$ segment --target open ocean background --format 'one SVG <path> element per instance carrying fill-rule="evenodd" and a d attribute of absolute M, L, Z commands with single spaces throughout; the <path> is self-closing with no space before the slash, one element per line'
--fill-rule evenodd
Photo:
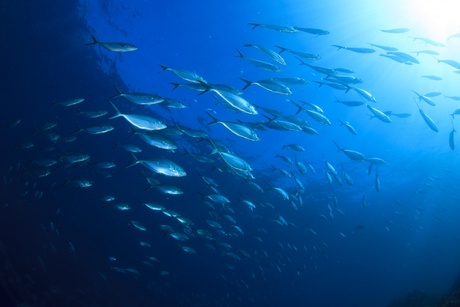
<path fill-rule="evenodd" d="M 460 38 L 454 36 L 460 29 L 446 23 L 443 34 L 434 31 L 430 13 L 400 1 L 162 1 L 51 1 L 3 1 L 0 5 L 1 44 L 0 137 L 1 150 L 0 227 L 0 306 L 387 306 L 395 300 L 406 298 L 419 303 L 393 306 L 435 306 L 440 297 L 449 293 L 460 271 L 460 162 L 454 129 L 460 127 L 457 117 L 450 115 L 460 107 L 459 69 L 436 59 L 460 61 Z M 181 86 L 173 90 L 171 83 L 191 84 L 159 65 L 196 72 L 211 84 L 225 84 L 241 89 L 246 85 L 239 78 L 255 81 L 273 78 L 301 78 L 309 82 L 302 85 L 285 84 L 293 91 L 289 96 L 273 93 L 253 84 L 240 96 L 258 107 L 256 115 L 245 114 L 228 105 L 212 91 L 203 93 Z M 157 131 L 178 145 L 173 152 L 145 144 L 124 118 L 109 118 L 116 114 L 108 99 L 123 113 L 148 115 L 163 121 L 169 128 Z M 288 65 L 280 65 L 248 43 L 280 52 L 279 46 L 320 56 L 317 60 L 302 59 L 305 63 L 330 69 L 345 68 L 354 72 L 337 74 L 360 78 L 363 83 L 346 85 L 342 90 L 316 82 L 342 84 L 302 63 L 289 51 L 280 53 Z M 126 166 L 133 163 L 132 154 L 122 148 L 129 143 L 143 150 L 135 155 L 140 160 L 164 158 L 181 166 L 187 175 L 179 178 L 155 174 L 143 165 Z M 180 101 L 186 108 L 169 108 L 163 105 L 139 106 L 118 95 L 114 85 L 124 93 L 152 93 Z M 261 140 L 253 142 L 233 134 L 221 124 L 207 125 L 212 121 L 207 112 L 221 121 L 243 123 L 255 131 Z M 286 116 L 306 120 L 318 135 L 300 131 L 278 130 L 269 125 Z M 321 124 L 286 99 L 319 105 L 331 124 Z M 139 48 L 127 53 L 110 52 L 99 45 L 89 45 L 92 35 L 101 42 L 128 42 Z M 223 145 L 233 155 L 246 161 L 253 171 L 238 173 L 222 159 Z M 247 23 L 320 29 L 330 33 L 317 35 L 301 31 L 286 33 Z M 342 151 L 338 151 L 334 141 L 340 146 L 386 162 L 378 165 L 351 159 Z M 419 63 L 389 59 L 387 51 L 369 44 L 393 47 L 414 57 Z M 266 71 L 237 56 L 238 50 L 247 57 L 277 65 L 282 72 Z M 403 117 L 390 115 L 391 124 L 375 118 L 365 104 Z M 113 131 L 95 135 L 76 130 L 111 124 Z M 157 187 L 168 184 L 183 190 L 181 196 L 162 193 Z M 415 103 L 437 124 L 438 132 L 431 131 Z M 375 49 L 371 54 L 339 49 L 330 45 Z M 176 127 L 207 133 L 205 138 L 193 138 Z M 377 101 L 368 101 L 350 86 L 366 89 Z M 107 115 L 89 119 L 83 112 L 108 111 Z M 89 155 L 89 160 L 73 163 L 68 160 L 77 154 Z M 59 104 L 77 98 L 86 99 L 78 105 L 66 107 Z M 415 93 L 430 96 L 435 106 L 420 101 Z M 362 101 L 362 106 L 350 107 L 335 101 Z M 211 195 L 224 195 L 230 203 L 213 202 Z M 388 33 L 381 30 L 408 28 L 406 33 Z M 349 122 L 358 134 L 352 134 L 340 121 Z M 144 203 L 162 205 L 162 210 L 150 210 Z M 301 145 L 304 151 L 289 149 L 289 144 Z M 345 183 L 343 172 L 353 179 L 353 184 Z M 202 178 L 212 178 L 218 186 L 213 187 Z M 45 159 L 56 161 L 53 166 L 43 166 Z M 220 145 L 217 154 L 208 139 Z M 112 202 L 101 200 L 107 195 L 115 197 Z M 111 169 L 97 163 L 113 162 Z M 92 186 L 80 187 L 81 179 Z M 199 157 L 213 159 L 205 163 Z"/>

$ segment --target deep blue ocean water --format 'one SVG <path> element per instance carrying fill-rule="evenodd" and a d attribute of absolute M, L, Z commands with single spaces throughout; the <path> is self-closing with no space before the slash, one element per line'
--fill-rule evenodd
<path fill-rule="evenodd" d="M 449 115 L 459 108 L 458 69 L 436 59 L 459 61 L 460 38 L 447 38 L 460 30 L 452 27 L 445 36 L 434 32 L 428 14 L 395 1 L 382 3 L 326 1 L 314 5 L 297 1 L 201 1 L 197 3 L 141 1 L 48 1 L 46 5 L 22 1 L 1 4 L 2 45 L 1 49 L 2 77 L 0 128 L 2 182 L 0 192 L 1 306 L 383 306 L 414 291 L 442 295 L 448 292 L 460 269 L 460 201 L 458 148 L 448 140 L 459 118 Z M 271 92 L 253 84 L 240 97 L 259 107 L 257 115 L 248 115 L 226 104 L 214 91 L 203 93 L 181 86 L 176 89 L 170 83 L 191 84 L 159 66 L 196 72 L 210 84 L 226 84 L 242 90 L 245 83 L 238 78 L 256 81 L 278 78 L 303 78 L 308 84 L 287 86 L 293 91 L 289 96 Z M 124 113 L 151 116 L 163 121 L 169 128 L 157 132 L 174 141 L 178 148 L 172 152 L 145 144 L 124 118 L 109 118 L 116 114 L 108 99 Z M 176 178 L 155 173 L 141 164 L 125 167 L 133 163 L 132 154 L 122 148 L 129 144 L 140 148 L 137 159 L 165 158 L 181 166 L 188 175 Z M 110 98 L 118 94 L 114 85 L 124 93 L 151 93 L 181 101 L 187 108 L 168 108 L 161 104 L 148 107 L 136 105 L 124 97 Z M 278 46 L 319 56 L 316 60 L 301 59 L 307 64 L 337 70 L 329 76 L 304 65 L 289 51 L 280 53 L 288 65 L 280 65 L 248 43 L 279 52 Z M 247 124 L 261 138 L 256 143 L 237 136 L 220 124 L 208 125 L 212 120 L 206 111 L 222 121 Z M 306 120 L 318 134 L 268 128 L 285 116 Z M 320 106 L 331 125 L 323 125 L 287 100 L 304 101 Z M 91 35 L 101 42 L 127 42 L 139 47 L 134 52 L 113 52 L 91 43 Z M 324 36 L 299 31 L 288 33 L 247 23 L 320 29 L 330 32 Z M 235 173 L 235 167 L 223 161 L 224 148 L 250 165 L 253 171 Z M 247 57 L 279 66 L 282 72 L 266 71 L 237 56 L 238 50 Z M 383 112 L 392 111 L 391 124 L 372 117 L 366 104 Z M 75 131 L 99 125 L 112 125 L 115 130 L 95 135 Z M 207 134 L 203 139 L 175 133 L 176 126 L 194 129 Z M 174 185 L 184 191 L 180 196 L 160 193 L 158 184 Z M 337 150 L 334 140 L 340 147 L 362 153 L 366 158 L 354 160 Z M 418 110 L 416 102 L 436 124 L 438 132 L 432 131 Z M 76 154 L 88 155 L 90 160 L 71 164 L 66 159 Z M 352 87 L 364 89 L 375 97 L 376 103 L 364 99 Z M 105 117 L 89 118 L 80 112 L 107 110 Z M 206 197 L 216 194 L 228 197 L 229 204 L 221 204 Z M 307 172 L 281 159 L 280 155 L 305 164 Z M 84 97 L 82 104 L 66 107 L 59 103 Z M 399 56 L 393 54 L 369 44 L 398 48 Z M 349 76 L 360 78 L 363 83 L 353 84 L 338 80 Z M 362 106 L 348 107 L 335 101 L 362 101 Z M 414 92 L 432 97 L 435 107 L 418 98 Z M 142 203 L 162 204 L 165 210 L 153 211 Z M 339 49 L 331 45 L 353 48 L 372 48 L 374 52 Z M 106 160 L 117 166 L 105 170 L 97 166 Z M 389 33 L 380 30 L 408 28 L 408 33 Z M 203 175 L 219 184 L 214 189 L 203 180 Z M 358 134 L 352 134 L 340 121 L 349 122 Z M 42 167 L 43 159 L 55 160 L 56 165 Z M 373 166 L 369 158 L 381 158 L 386 162 Z M 305 151 L 296 151 L 284 145 L 299 144 Z M 197 154 L 213 160 L 207 163 L 196 160 Z M 344 171 L 354 180 L 352 185 L 345 183 Z M 346 88 L 341 90 L 316 82 L 325 82 Z M 110 203 L 101 200 L 106 194 L 116 198 Z M 91 187 L 79 187 L 79 180 L 86 180 Z M 278 117 L 262 108 L 276 109 Z M 185 236 L 185 240 L 176 240 L 171 234 Z M 150 185 L 146 178 L 155 178 L 156 185 Z M 130 210 L 120 210 L 119 205 L 129 205 Z M 243 200 L 249 201 L 256 206 L 252 210 Z M 283 199 L 280 190 L 285 191 L 290 199 Z M 403 58 L 410 54 L 418 63 Z M 444 44 L 437 47 L 425 39 Z M 211 142 L 220 144 L 216 153 Z M 327 163 L 337 171 L 335 177 Z M 340 67 L 354 71 L 346 74 Z M 260 192 L 251 183 L 261 186 Z"/>

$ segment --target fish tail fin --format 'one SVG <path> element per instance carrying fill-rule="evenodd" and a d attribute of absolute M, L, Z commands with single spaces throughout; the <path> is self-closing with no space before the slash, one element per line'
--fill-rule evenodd
<path fill-rule="evenodd" d="M 131 154 L 133 158 L 133 163 L 126 165 L 126 168 L 128 168 L 133 166 L 141 162 L 140 161 L 135 155 L 133 155 L 135 154 L 131 152 Z"/>
<path fill-rule="evenodd" d="M 117 92 L 117 94 L 112 96 L 113 97 L 108 98 L 110 99 L 117 98 L 123 95 L 122 94 L 122 93 L 118 87 L 114 84 L 113 85 Z"/>
<path fill-rule="evenodd" d="M 75 114 L 78 115 L 85 113 L 84 112 L 80 110 L 80 109 L 76 107 L 75 109 L 77 113 Z"/>
<path fill-rule="evenodd" d="M 337 152 L 341 151 L 342 148 L 333 140 L 333 142 L 337 147 L 338 148 Z"/>
<path fill-rule="evenodd" d="M 297 108 L 297 110 L 296 115 L 305 110 L 303 107 L 294 101 L 292 100 L 287 100 L 290 102 L 294 104 Z"/>
<path fill-rule="evenodd" d="M 330 45 L 339 49 L 336 50 L 344 49 L 345 47 L 344 46 L 336 45 Z"/>
<path fill-rule="evenodd" d="M 260 26 L 260 24 L 249 22 L 248 24 L 253 26 L 252 30 L 253 29 L 254 29 L 259 26 Z"/>
<path fill-rule="evenodd" d="M 122 115 L 121 114 L 121 113 L 116 107 L 110 100 L 108 100 L 113 107 L 115 109 L 116 113 L 115 115 L 109 118 L 110 119 L 116 118 Z"/>
<path fill-rule="evenodd" d="M 206 113 L 210 118 L 211 116 L 212 122 L 208 123 L 208 125 L 212 125 L 217 123 L 220 121 L 209 113 L 207 111 Z"/>
<path fill-rule="evenodd" d="M 341 123 L 340 124 L 339 126 L 343 126 L 344 124 L 344 122 L 339 119 L 337 120 Z"/>
<path fill-rule="evenodd" d="M 197 193 L 201 195 L 201 200 L 205 199 L 206 195 L 205 194 L 200 192 L 201 191 L 197 191 Z"/>
<path fill-rule="evenodd" d="M 236 48 L 235 48 L 238 53 L 237 57 L 236 55 L 235 57 L 242 58 L 244 58 L 244 55 Z"/>
<path fill-rule="evenodd" d="M 245 82 L 247 84 L 241 89 L 244 90 L 253 84 L 253 82 L 242 78 L 238 78 L 241 80 Z"/>
<path fill-rule="evenodd" d="M 307 65 L 308 67 L 308 64 L 301 59 L 302 58 L 296 57 L 300 62 L 299 66 L 300 65 Z"/>
<path fill-rule="evenodd" d="M 135 130 L 131 125 L 130 127 L 130 131 L 131 129 L 130 133 L 127 138 L 129 138 L 134 135 L 139 133 L 139 132 Z"/>
<path fill-rule="evenodd" d="M 286 50 L 288 49 L 277 45 L 274 46 L 282 50 L 277 53 L 280 54 L 284 52 L 284 51 L 288 51 Z"/>
<path fill-rule="evenodd" d="M 170 82 L 171 85 L 173 85 L 173 87 L 171 91 L 172 91 L 179 87 L 181 85 L 179 83 L 171 82 Z"/>
<path fill-rule="evenodd" d="M 268 123 L 272 122 L 275 118 L 276 120 L 276 117 L 274 118 L 273 119 L 265 115 L 261 115 L 263 116 L 269 120 Z"/>
<path fill-rule="evenodd" d="M 91 33 L 91 37 L 93 41 L 94 42 L 86 43 L 84 44 L 86 45 L 92 45 L 97 44 L 100 42 L 98 41 L 97 40 Z"/>
<path fill-rule="evenodd" d="M 163 65 L 160 64 L 161 69 L 160 72 L 167 70 L 169 68 L 167 66 Z"/>
<path fill-rule="evenodd" d="M 74 135 L 82 131 L 83 131 L 83 129 L 79 127 L 78 128 L 75 132 L 74 132 L 70 135 Z"/>

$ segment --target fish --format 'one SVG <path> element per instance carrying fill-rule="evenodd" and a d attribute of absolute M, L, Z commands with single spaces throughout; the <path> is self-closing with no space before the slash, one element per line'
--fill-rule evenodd
<path fill-rule="evenodd" d="M 357 133 L 355 129 L 351 125 L 348 121 L 344 122 L 339 119 L 340 125 L 341 127 L 342 125 L 346 127 L 352 134 L 357 135 Z"/>
<path fill-rule="evenodd" d="M 432 75 L 423 75 L 422 78 L 426 78 L 431 80 L 438 81 L 442 80 L 442 78 L 438 76 Z"/>
<path fill-rule="evenodd" d="M 428 104 L 432 106 L 436 106 L 435 102 L 433 100 L 426 96 L 420 94 L 415 91 L 412 90 L 412 92 L 413 92 L 418 96 L 419 100 L 419 102 L 422 100 Z"/>
<path fill-rule="evenodd" d="M 265 24 L 249 22 L 248 24 L 253 26 L 253 30 L 254 29 L 258 27 L 262 27 L 266 28 L 280 32 L 289 33 L 294 33 L 298 31 L 293 27 L 291 26 L 276 25 L 272 24 Z"/>
<path fill-rule="evenodd" d="M 141 93 L 122 93 L 119 88 L 114 85 L 115 88 L 118 94 L 108 99 L 112 99 L 120 97 L 124 97 L 133 103 L 139 105 L 148 106 L 162 103 L 165 99 L 164 98 L 160 96 L 155 94 Z"/>
<path fill-rule="evenodd" d="M 340 100 L 336 98 L 335 102 L 337 102 L 343 104 L 347 106 L 353 107 L 360 106 L 364 104 L 366 104 L 362 101 L 357 101 L 359 100 L 354 101 L 350 101 Z"/>
<path fill-rule="evenodd" d="M 282 70 L 277 66 L 270 63 L 255 59 L 244 56 L 237 48 L 238 55 L 234 57 L 236 57 L 244 59 L 250 63 L 254 66 L 268 71 L 275 72 L 281 72 Z"/>
<path fill-rule="evenodd" d="M 84 45 L 98 45 L 110 51 L 115 52 L 130 52 L 135 51 L 139 48 L 138 47 L 130 43 L 122 42 L 101 42 L 96 39 L 92 34 L 91 36 L 94 42 L 87 43 Z"/>
<path fill-rule="evenodd" d="M 427 93 L 423 96 L 430 97 L 430 98 L 432 97 L 436 97 L 441 95 L 443 93 L 439 92 L 431 92 Z"/>
<path fill-rule="evenodd" d="M 418 37 L 412 37 L 414 41 L 415 40 L 420 40 L 427 44 L 439 47 L 445 47 L 445 44 L 434 41 L 428 38 Z"/>
<path fill-rule="evenodd" d="M 279 158 L 283 160 L 285 162 L 290 165 L 294 165 L 293 160 L 292 162 L 291 158 L 288 157 L 283 155 L 275 155 L 275 158 Z"/>
<path fill-rule="evenodd" d="M 383 112 L 375 108 L 370 106 L 371 105 L 366 104 L 367 108 L 372 112 L 374 116 L 372 117 L 375 117 L 382 121 L 383 122 L 387 123 L 391 123 L 391 121 L 390 117 Z"/>
<path fill-rule="evenodd" d="M 215 93 L 223 99 L 230 105 L 234 108 L 244 113 L 252 115 L 257 115 L 258 113 L 254 106 L 248 102 L 248 101 L 236 94 L 229 92 L 216 89 L 208 85 L 206 85 L 207 87 L 206 91 L 211 91 Z"/>
<path fill-rule="evenodd" d="M 137 128 L 150 131 L 159 130 L 165 129 L 167 126 L 162 122 L 161 121 L 149 116 L 136 114 L 124 114 L 120 112 L 112 102 L 110 102 L 114 108 L 116 112 L 116 114 L 108 119 L 111 119 L 121 117 L 125 118 L 129 123 Z"/>
<path fill-rule="evenodd" d="M 341 169 L 342 167 L 344 181 L 349 185 L 353 185 L 353 181 L 351 177 L 346 172 L 343 166 L 343 164 L 341 164 Z"/>
<path fill-rule="evenodd" d="M 455 139 L 454 139 L 456 131 L 455 128 L 453 128 L 449 135 L 449 145 L 452 151 L 453 150 L 455 149 Z"/>
<path fill-rule="evenodd" d="M 76 134 L 80 132 L 83 132 L 94 135 L 107 133 L 115 129 L 113 126 L 109 125 L 102 125 L 98 126 L 93 126 L 85 128 L 80 129 L 73 133 L 74 134 Z"/>
<path fill-rule="evenodd" d="M 147 134 L 135 131 L 134 134 L 136 134 L 147 144 L 151 146 L 153 146 L 157 148 L 162 149 L 173 151 L 177 149 L 177 146 L 173 141 L 166 137 L 162 135 L 155 133 L 151 133 Z"/>
<path fill-rule="evenodd" d="M 299 31 L 304 32 L 315 35 L 319 36 L 322 35 L 326 35 L 330 34 L 330 32 L 326 30 L 314 28 L 307 28 L 294 26 L 293 28 Z"/>
<path fill-rule="evenodd" d="M 85 101 L 85 99 L 83 98 L 74 98 L 76 99 L 66 100 L 67 101 L 53 103 L 53 105 L 58 106 L 62 106 L 67 107 L 74 106 L 81 103 Z"/>
<path fill-rule="evenodd" d="M 334 82 L 316 81 L 311 81 L 320 85 L 318 86 L 321 87 L 324 85 L 325 85 L 337 90 L 341 90 L 346 91 L 346 94 L 350 89 L 351 87 L 347 85 L 345 85 L 341 83 Z"/>
<path fill-rule="evenodd" d="M 182 195 L 184 192 L 179 188 L 175 186 L 171 185 L 163 184 L 158 184 L 160 185 L 156 185 L 153 187 L 161 192 L 161 193 L 171 195 Z"/>
<path fill-rule="evenodd" d="M 309 102 L 303 101 L 299 101 L 303 104 L 302 106 L 295 102 L 296 101 L 291 100 L 287 100 L 287 101 L 292 103 L 296 106 L 298 110 L 297 109 L 296 115 L 303 111 L 307 111 L 306 110 L 303 106 L 303 105 L 307 105 L 313 108 L 316 112 L 320 113 L 324 113 L 323 109 L 317 105 Z"/>
<path fill-rule="evenodd" d="M 210 114 L 211 113 L 206 112 L 207 115 L 211 117 L 213 121 L 209 123 L 208 124 L 208 125 L 212 125 L 218 123 L 222 124 L 225 127 L 231 132 L 236 135 L 242 138 L 252 141 L 259 141 L 260 139 L 258 135 L 252 130 L 244 125 L 240 123 L 228 122 L 219 120 Z"/>
<path fill-rule="evenodd" d="M 381 54 L 379 55 L 388 58 L 397 62 L 400 63 L 408 65 L 412 65 L 413 63 L 402 58 L 396 55 L 390 54 Z"/>
<path fill-rule="evenodd" d="M 460 96 L 447 96 L 445 95 L 444 97 L 457 101 L 460 101 Z"/>
<path fill-rule="evenodd" d="M 460 109 L 456 109 L 452 114 L 450 114 L 452 117 L 453 119 L 455 116 L 456 115 L 460 115 Z"/>
<path fill-rule="evenodd" d="M 405 61 L 410 62 L 415 64 L 419 64 L 420 62 L 414 57 L 406 53 L 397 51 L 388 51 L 387 54 L 396 56 L 404 60 Z"/>
<path fill-rule="evenodd" d="M 259 50 L 275 61 L 284 66 L 286 65 L 286 64 L 285 60 L 281 57 L 281 55 L 270 49 L 262 46 L 251 44 L 246 44 L 243 46 L 247 47 L 251 47 L 255 48 Z"/>
<path fill-rule="evenodd" d="M 438 63 L 444 63 L 454 68 L 459 69 L 460 69 L 460 63 L 454 60 L 445 59 L 447 60 L 439 59 L 437 59 Z"/>
<path fill-rule="evenodd" d="M 348 68 L 335 68 L 333 69 L 337 72 L 349 73 L 348 74 L 354 73 L 354 71 L 352 69 Z"/>
<path fill-rule="evenodd" d="M 286 51 L 299 57 L 309 60 L 318 60 L 322 58 L 319 56 L 320 55 L 308 53 L 300 51 L 293 50 L 288 48 L 276 45 L 277 48 L 281 49 L 280 54 L 285 51 Z"/>
<path fill-rule="evenodd" d="M 161 211 L 165 210 L 165 207 L 161 205 L 154 203 L 142 203 L 142 205 L 146 206 L 148 208 L 153 211 Z"/>
<path fill-rule="evenodd" d="M 76 109 L 79 115 L 80 114 L 86 116 L 87 118 L 91 118 L 93 119 L 102 117 L 109 113 L 105 110 L 93 111 L 82 111 L 78 109 Z"/>
<path fill-rule="evenodd" d="M 337 152 L 342 152 L 348 157 L 352 160 L 360 162 L 361 161 L 365 161 L 366 159 L 365 155 L 357 151 L 343 148 L 338 145 L 335 141 L 333 141 L 337 148 L 338 148 Z"/>
<path fill-rule="evenodd" d="M 376 171 L 375 182 L 375 188 L 378 193 L 380 190 L 380 181 L 378 171 Z"/>
<path fill-rule="evenodd" d="M 171 161 L 167 159 L 163 158 L 158 158 L 147 160 L 140 160 L 132 152 L 134 162 L 126 167 L 131 167 L 137 164 L 141 164 L 152 171 L 159 174 L 172 177 L 183 177 L 187 175 L 183 168 Z"/>
<path fill-rule="evenodd" d="M 187 106 L 181 102 L 175 99 L 169 98 L 164 98 L 163 103 L 162 101 L 161 106 L 166 106 L 164 107 L 179 109 L 187 108 Z"/>
<path fill-rule="evenodd" d="M 356 92 L 363 98 L 371 102 L 372 102 L 376 103 L 377 101 L 375 97 L 372 94 L 365 90 L 361 88 L 353 87 L 350 88 L 352 89 Z"/>
<path fill-rule="evenodd" d="M 418 51 L 416 51 L 412 52 L 417 54 L 417 56 L 420 54 L 437 55 L 441 54 L 440 53 L 436 51 L 432 50 L 422 50 Z"/>
<path fill-rule="evenodd" d="M 408 32 L 411 30 L 408 28 L 395 28 L 391 29 L 381 29 L 380 31 L 387 33 L 399 34 Z"/>
<path fill-rule="evenodd" d="M 213 152 L 218 152 L 224 162 L 233 169 L 241 171 L 247 173 L 251 172 L 252 170 L 251 166 L 244 160 L 241 158 L 231 153 L 223 151 L 218 149 L 214 142 L 209 139 L 207 140 L 212 144 L 215 149 Z"/>
<path fill-rule="evenodd" d="M 131 220 L 131 224 L 136 228 L 141 231 L 147 231 L 147 227 L 146 229 L 140 222 L 133 220 Z"/>
<path fill-rule="evenodd" d="M 420 113 L 425 122 L 428 126 L 429 128 L 435 132 L 438 132 L 438 128 L 435 122 L 422 110 L 418 104 L 419 103 L 416 103 Z"/>
<path fill-rule="evenodd" d="M 288 95 L 292 94 L 292 91 L 286 86 L 278 82 L 273 79 L 267 79 L 255 81 L 250 81 L 242 78 L 238 78 L 241 80 L 245 82 L 246 84 L 243 88 L 243 90 L 254 84 L 255 85 L 257 85 L 262 88 L 271 92 L 284 95 Z"/>
<path fill-rule="evenodd" d="M 356 84 L 363 83 L 363 80 L 357 77 L 348 75 L 339 75 L 337 74 L 327 79 L 333 82 L 337 82 L 346 85 L 352 84 Z"/>
<path fill-rule="evenodd" d="M 297 144 L 286 144 L 288 145 L 284 145 L 283 144 L 282 149 L 289 148 L 290 148 L 295 151 L 300 152 L 305 152 L 304 146 L 303 148 L 301 145 Z"/>
<path fill-rule="evenodd" d="M 202 77 L 196 73 L 195 72 L 183 69 L 178 69 L 169 67 L 164 65 L 160 65 L 161 69 L 161 71 L 165 71 L 166 70 L 171 72 L 180 78 L 186 81 L 194 83 L 206 83 L 207 81 Z"/>
<path fill-rule="evenodd" d="M 369 53 L 374 53 L 375 51 L 376 50 L 371 48 L 353 47 L 347 47 L 339 45 L 332 45 L 333 47 L 337 47 L 339 51 L 340 50 L 343 49 L 354 52 L 359 53 L 364 53 L 362 54 Z"/>
<path fill-rule="evenodd" d="M 394 113 L 391 111 L 385 111 L 384 113 L 389 116 L 395 116 L 401 118 L 406 118 L 411 116 L 411 113 Z"/>
<path fill-rule="evenodd" d="M 297 59 L 301 62 L 300 65 L 305 65 L 313 69 L 318 72 L 325 74 L 329 76 L 333 76 L 337 73 L 335 70 L 330 68 L 313 65 L 310 64 L 303 61 L 302 59 L 298 58 Z"/>
<path fill-rule="evenodd" d="M 386 51 L 397 51 L 398 49 L 398 48 L 386 46 L 378 45 L 370 43 L 368 44 L 374 47 L 379 48 Z"/>
<path fill-rule="evenodd" d="M 74 179 L 69 179 L 65 182 L 68 182 L 75 186 L 76 187 L 83 188 L 87 188 L 93 186 L 93 183 L 95 182 L 82 178 L 78 178 Z"/>
<path fill-rule="evenodd" d="M 331 123 L 329 119 L 323 114 L 319 112 L 307 109 L 303 109 L 310 117 L 319 123 L 325 125 L 331 125 Z"/>
<path fill-rule="evenodd" d="M 274 81 L 292 85 L 303 85 L 308 83 L 308 81 L 302 78 L 296 77 L 281 77 L 279 78 L 272 78 L 269 80 L 274 80 Z"/>
<path fill-rule="evenodd" d="M 177 240 L 181 241 L 185 241 L 189 239 L 190 238 L 186 235 L 182 233 L 174 232 L 173 233 L 169 233 L 170 236 Z"/>
<path fill-rule="evenodd" d="M 280 119 L 276 117 L 272 119 L 264 115 L 269 121 L 263 124 L 272 129 L 278 130 L 293 131 L 303 131 L 303 128 L 296 124 L 290 121 L 282 119 Z"/>

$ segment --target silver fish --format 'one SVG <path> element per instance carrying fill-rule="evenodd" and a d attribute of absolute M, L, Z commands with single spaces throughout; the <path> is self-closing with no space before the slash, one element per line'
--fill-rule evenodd
<path fill-rule="evenodd" d="M 391 123 L 391 121 L 390 117 L 383 112 L 367 104 L 367 108 L 372 112 L 374 116 L 383 122 L 387 123 Z"/>
<path fill-rule="evenodd" d="M 161 174 L 166 176 L 177 177 L 182 177 L 187 175 L 185 171 L 180 166 L 173 162 L 164 158 L 159 158 L 147 160 L 141 160 L 137 159 L 137 157 L 132 154 L 134 159 L 133 163 L 126 167 L 130 167 L 140 163 L 141 164 L 156 173 Z"/>
<path fill-rule="evenodd" d="M 374 53 L 375 51 L 374 49 L 370 48 L 352 47 L 347 47 L 339 45 L 331 45 L 338 48 L 338 50 L 343 49 L 354 52 L 359 53 Z"/>
<path fill-rule="evenodd" d="M 290 26 L 286 26 L 270 24 L 263 24 L 250 22 L 248 24 L 253 26 L 253 29 L 257 27 L 262 27 L 274 30 L 279 32 L 292 33 L 298 32 L 297 31 L 294 27 Z"/>
<path fill-rule="evenodd" d="M 238 56 L 234 56 L 236 57 L 244 59 L 250 63 L 254 66 L 268 71 L 277 72 L 281 72 L 282 70 L 278 67 L 277 66 L 270 63 L 247 57 L 245 56 L 237 49 L 237 51 L 239 55 Z"/>
<path fill-rule="evenodd" d="M 247 47 L 251 47 L 255 48 L 259 50 L 275 61 L 284 66 L 286 65 L 286 64 L 285 60 L 281 57 L 281 55 L 270 49 L 262 46 L 251 44 L 246 44 L 243 46 Z"/>
<path fill-rule="evenodd" d="M 165 129 L 166 125 L 162 122 L 161 121 L 156 119 L 149 116 L 136 114 L 124 114 L 119 111 L 112 102 L 110 102 L 114 108 L 117 114 L 116 114 L 108 119 L 111 119 L 119 117 L 124 117 L 129 123 L 138 128 L 143 130 L 147 130 L 149 131 Z"/>
<path fill-rule="evenodd" d="M 206 83 L 206 81 L 204 78 L 192 71 L 181 69 L 177 69 L 168 67 L 164 65 L 160 65 L 162 69 L 162 71 L 167 70 L 173 73 L 184 80 L 194 83 L 198 83 L 202 82 Z"/>
<path fill-rule="evenodd" d="M 435 122 L 420 108 L 418 104 L 417 105 L 417 106 L 421 115 L 425 122 L 429 127 L 429 128 L 435 132 L 437 132 L 439 131 L 437 126 Z"/>
<path fill-rule="evenodd" d="M 255 81 L 250 81 L 242 78 L 238 78 L 241 80 L 245 82 L 246 84 L 243 88 L 243 90 L 254 84 L 259 86 L 264 89 L 274 93 L 285 95 L 289 95 L 293 92 L 286 86 L 278 82 L 273 79 L 267 79 Z"/>
<path fill-rule="evenodd" d="M 244 125 L 240 123 L 236 123 L 223 121 L 219 120 L 207 112 L 206 113 L 214 120 L 207 125 L 210 125 L 218 123 L 220 123 L 221 124 L 234 134 L 245 139 L 252 141 L 259 141 L 260 139 L 256 133 L 252 130 Z"/>
<path fill-rule="evenodd" d="M 91 36 L 94 42 L 87 43 L 84 45 L 98 45 L 110 51 L 115 52 L 130 52 L 134 51 L 138 49 L 138 47 L 132 44 L 123 42 L 101 42 L 96 39 L 92 34 Z"/>
<path fill-rule="evenodd" d="M 118 93 L 118 94 L 110 98 L 111 99 L 113 98 L 124 97 L 130 101 L 135 104 L 146 106 L 157 104 L 164 102 L 165 99 L 159 95 L 146 93 L 122 93 L 118 87 L 114 86 Z"/>

